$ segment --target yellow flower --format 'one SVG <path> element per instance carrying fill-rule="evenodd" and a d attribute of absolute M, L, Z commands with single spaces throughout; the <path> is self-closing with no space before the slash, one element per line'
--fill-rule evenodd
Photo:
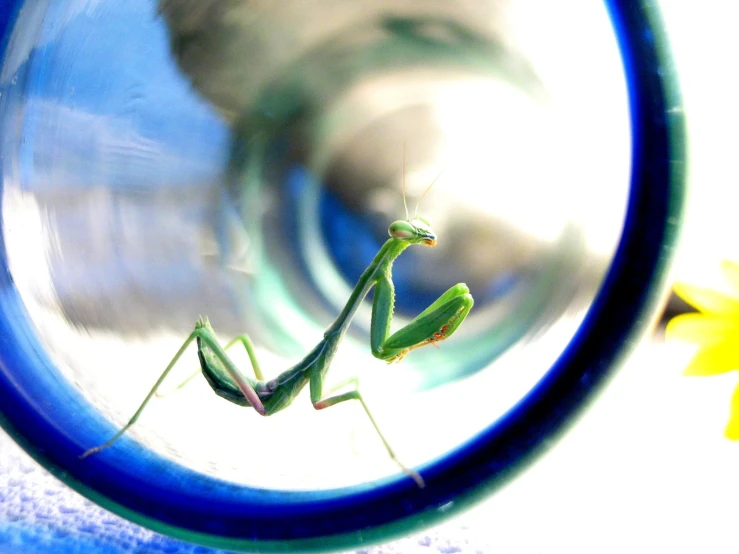
<path fill-rule="evenodd" d="M 696 308 L 699 313 L 690 313 L 677 316 L 668 323 L 665 335 L 670 339 L 678 339 L 698 345 L 699 349 L 686 368 L 683 374 L 694 376 L 707 376 L 716 375 L 739 369 L 739 264 L 730 262 L 722 262 L 721 269 L 732 290 L 731 295 L 682 283 L 674 285 L 674 290 L 678 296 Z M 739 384 L 735 389 L 732 397 L 729 421 L 725 429 L 725 437 L 734 440 L 739 440 Z"/>

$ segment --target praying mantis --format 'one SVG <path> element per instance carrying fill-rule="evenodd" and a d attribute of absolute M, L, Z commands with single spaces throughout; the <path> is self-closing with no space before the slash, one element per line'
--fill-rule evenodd
<path fill-rule="evenodd" d="M 437 238 L 428 221 L 417 215 L 418 204 L 413 219 L 409 216 L 406 200 L 404 175 L 402 188 L 406 219 L 394 221 L 388 228 L 389 238 L 360 277 L 347 302 L 337 318 L 326 330 L 322 339 L 302 360 L 273 379 L 266 381 L 256 357 L 254 345 L 248 335 L 241 335 L 222 348 L 207 318 L 199 318 L 193 331 L 179 349 L 129 421 L 109 441 L 83 452 L 81 459 L 108 448 L 135 423 L 166 377 L 192 342 L 196 340 L 201 373 L 217 395 L 240 406 L 253 408 L 261 416 L 270 416 L 288 407 L 305 386 L 309 386 L 311 403 L 317 411 L 350 400 L 358 400 L 392 460 L 422 489 L 425 485 L 423 478 L 414 470 L 401 463 L 381 431 L 359 391 L 358 380 L 354 378 L 324 392 L 323 384 L 333 357 L 358 308 L 370 290 L 375 287 L 371 318 L 370 345 L 373 356 L 389 363 L 401 361 L 411 350 L 427 345 L 435 345 L 451 336 L 466 318 L 474 302 L 467 285 L 460 283 L 451 287 L 403 328 L 390 335 L 395 293 L 392 278 L 392 263 L 411 245 L 435 246 Z M 250 360 L 254 377 L 247 375 L 233 363 L 226 351 L 237 343 L 242 344 Z M 354 389 L 337 395 L 333 393 L 350 385 Z M 435 179 L 420 198 L 434 185 Z"/>

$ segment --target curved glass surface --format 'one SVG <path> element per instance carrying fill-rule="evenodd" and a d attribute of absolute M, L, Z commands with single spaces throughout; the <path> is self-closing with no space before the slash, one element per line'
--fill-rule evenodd
<path fill-rule="evenodd" d="M 229 549 L 328 549 L 386 538 L 448 515 L 493 491 L 547 449 L 637 340 L 659 299 L 682 202 L 683 136 L 675 79 L 654 9 L 634 2 L 573 3 L 569 12 L 545 2 L 465 3 L 435 10 L 418 1 L 344 10 L 337 2 L 331 24 L 305 15 L 297 4 L 275 9 L 255 2 L 247 8 L 187 10 L 187 1 L 140 2 L 17 2 L 9 13 L 2 73 L 2 273 L 0 381 L 2 424 L 22 446 L 54 474 L 96 502 L 143 525 L 187 540 Z M 361 410 L 350 403 L 315 413 L 305 392 L 287 411 L 266 419 L 216 398 L 202 379 L 150 403 L 133 429 L 103 453 L 79 460 L 80 453 L 108 439 L 132 414 L 201 315 L 207 315 L 223 339 L 249 332 L 269 377 L 292 365 L 317 343 L 386 236 L 388 223 L 404 216 L 401 183 L 405 181 L 410 211 L 437 175 L 442 174 L 417 207 L 440 235 L 437 248 L 410 250 L 395 263 L 396 319 L 406 322 L 455 282 L 467 282 L 477 302 L 463 328 L 439 348 L 415 351 L 399 365 L 387 366 L 369 355 L 369 305 L 361 307 L 329 374 L 328 386 L 357 374 L 363 394 L 400 459 L 420 470 L 428 486 L 421 490 L 390 461 Z M 193 351 L 164 386 L 169 391 L 198 367 Z M 286 47 L 274 46 L 279 36 L 295 37 Z"/>

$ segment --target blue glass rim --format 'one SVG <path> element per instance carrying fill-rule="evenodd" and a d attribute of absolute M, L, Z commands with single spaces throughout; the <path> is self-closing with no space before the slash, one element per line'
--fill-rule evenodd
<path fill-rule="evenodd" d="M 143 449 L 130 440 L 122 440 L 122 448 L 80 462 L 78 456 L 89 444 L 79 440 L 86 433 L 107 438 L 110 428 L 71 386 L 55 380 L 53 366 L 35 337 L 8 269 L 3 245 L 0 252 L 4 267 L 0 305 L 0 423 L 37 461 L 77 491 L 110 510 L 147 527 L 186 540 L 221 548 L 276 551 L 338 549 L 387 539 L 439 521 L 494 492 L 543 454 L 601 389 L 637 337 L 643 333 L 663 293 L 671 249 L 676 241 L 684 194 L 685 137 L 677 81 L 656 7 L 648 1 L 610 0 L 607 4 L 619 43 L 628 84 L 632 131 L 632 171 L 629 203 L 622 237 L 604 283 L 575 338 L 546 376 L 513 410 L 464 448 L 421 470 L 428 485 L 422 491 L 406 478 L 333 491 L 302 493 L 259 490 L 243 487 L 198 474 Z M 0 29 L 6 42 L 23 0 L 17 0 L 0 12 Z M 43 409 L 50 404 L 68 409 L 71 413 Z"/>

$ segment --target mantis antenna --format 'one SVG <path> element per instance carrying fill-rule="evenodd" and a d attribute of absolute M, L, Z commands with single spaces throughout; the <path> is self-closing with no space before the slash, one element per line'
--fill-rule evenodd
<path fill-rule="evenodd" d="M 423 199 L 433 186 L 443 174 L 445 170 L 442 170 L 425 190 L 419 199 L 416 206 L 414 214 L 414 218 L 418 217 L 417 216 L 418 208 L 420 204 L 420 201 Z M 407 207 L 406 209 L 406 214 L 407 212 Z"/>
<path fill-rule="evenodd" d="M 410 220 L 407 204 L 406 195 L 406 157 L 407 143 L 404 141 L 403 148 L 403 159 L 402 182 L 402 192 L 403 200 L 406 216 L 406 220 Z M 442 170 L 425 190 L 418 200 L 414 212 L 414 218 L 417 218 L 417 214 L 421 199 L 423 199 L 433 186 L 443 174 L 445 170 Z"/>
<path fill-rule="evenodd" d="M 406 170 L 406 150 L 407 145 L 404 141 L 403 148 L 403 157 L 402 180 L 402 192 L 403 200 L 406 216 L 406 220 L 410 220 L 407 206 L 406 195 L 406 186 L 405 182 Z"/>

